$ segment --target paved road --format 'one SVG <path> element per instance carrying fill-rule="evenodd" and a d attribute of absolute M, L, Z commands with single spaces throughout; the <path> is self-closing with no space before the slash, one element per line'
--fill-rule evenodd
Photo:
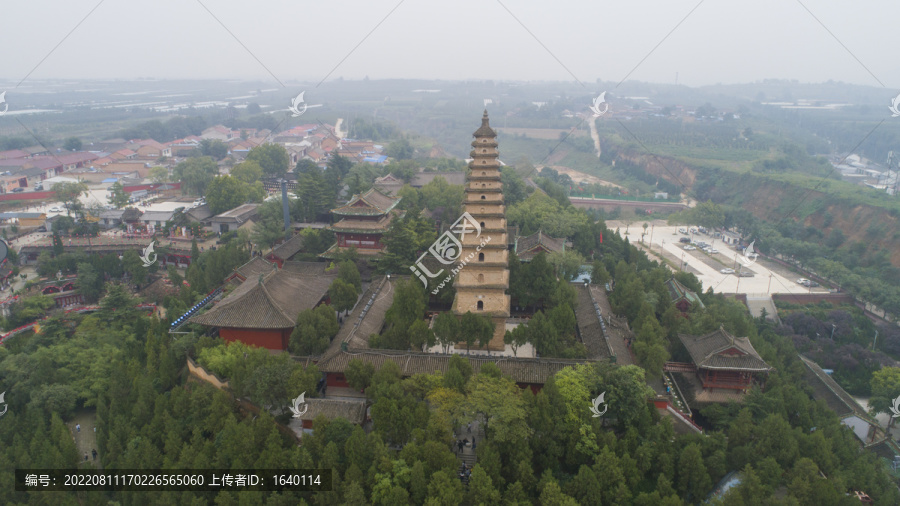
<path fill-rule="evenodd" d="M 654 225 L 652 229 L 648 228 L 644 240 L 644 246 L 652 247 L 652 251 L 658 254 L 661 250 L 666 258 L 674 261 L 676 266 L 680 266 L 683 259 L 685 265 L 684 269 L 694 273 L 702 283 L 704 290 L 711 286 L 716 292 L 761 294 L 772 293 L 824 293 L 829 291 L 823 287 L 810 288 L 799 285 L 794 280 L 800 276 L 793 274 L 783 267 L 761 259 L 745 269 L 755 273 L 755 277 L 739 277 L 733 274 L 722 274 L 720 270 L 727 267 L 734 267 L 740 254 L 720 240 L 707 235 L 695 235 L 695 240 L 700 240 L 710 243 L 720 251 L 716 254 L 708 255 L 699 250 L 685 251 L 679 239 L 686 236 L 677 232 L 678 226 L 660 226 Z M 627 226 L 629 241 L 635 245 L 640 245 L 643 222 L 636 221 Z M 619 229 L 621 235 L 625 235 L 626 225 L 621 222 L 610 221 L 606 224 L 611 230 Z"/>

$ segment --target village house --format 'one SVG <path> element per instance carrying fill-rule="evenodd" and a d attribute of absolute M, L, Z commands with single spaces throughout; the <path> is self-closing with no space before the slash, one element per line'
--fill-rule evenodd
<path fill-rule="evenodd" d="M 219 232 L 224 233 L 235 230 L 252 223 L 252 219 L 256 217 L 258 213 L 258 204 L 243 204 L 243 205 L 207 219 L 208 224 L 208 228 L 215 232 Z"/>

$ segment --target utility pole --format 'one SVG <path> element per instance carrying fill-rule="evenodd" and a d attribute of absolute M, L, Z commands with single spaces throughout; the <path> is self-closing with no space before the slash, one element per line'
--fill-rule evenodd
<path fill-rule="evenodd" d="M 290 225 L 290 219 L 289 202 L 287 192 L 287 182 L 285 178 L 280 179 L 282 198 L 283 215 L 284 225 L 284 230 L 285 240 L 289 240 L 291 236 Z"/>

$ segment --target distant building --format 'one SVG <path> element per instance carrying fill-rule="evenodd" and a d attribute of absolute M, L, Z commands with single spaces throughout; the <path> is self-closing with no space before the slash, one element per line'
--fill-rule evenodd
<path fill-rule="evenodd" d="M 758 354 L 747 337 L 735 337 L 721 328 L 705 336 L 697 336 L 681 334 L 678 336 L 690 355 L 703 389 L 721 389 L 745 391 L 755 383 L 764 384 L 768 373 L 772 369 Z"/>
<path fill-rule="evenodd" d="M 219 232 L 224 233 L 235 230 L 243 226 L 258 215 L 258 204 L 244 204 L 235 208 L 215 216 L 208 218 L 209 226 L 214 232 Z"/>
<path fill-rule="evenodd" d="M 548 254 L 556 252 L 564 252 L 566 247 L 566 242 L 564 238 L 554 238 L 540 231 L 528 236 L 520 236 L 516 238 L 515 243 L 514 250 L 519 260 L 523 262 L 530 262 L 537 254 L 542 253 Z"/>
<path fill-rule="evenodd" d="M 250 276 L 210 310 L 190 318 L 189 322 L 218 328 L 219 336 L 228 342 L 237 341 L 274 350 L 286 350 L 298 316 L 302 311 L 316 307 L 327 299 L 327 291 L 336 276 L 336 269 L 329 273 L 325 271 L 326 265 L 322 263 L 291 262 L 280 270 L 272 264 L 267 272 L 261 272 L 255 277 Z M 255 270 L 264 266 L 256 260 Z"/>
<path fill-rule="evenodd" d="M 374 188 L 360 195 L 356 195 L 345 205 L 331 211 L 336 218 L 341 219 L 330 228 L 336 233 L 337 243 L 320 256 L 327 258 L 332 258 L 341 251 L 354 247 L 360 255 L 380 255 L 385 250 L 381 239 L 387 231 L 392 220 L 401 213 L 394 211 L 401 199 L 388 196 Z"/>
<path fill-rule="evenodd" d="M 670 278 L 665 284 L 669 292 L 671 301 L 680 312 L 685 316 L 694 306 L 705 307 L 699 296 L 674 278 Z"/>
<path fill-rule="evenodd" d="M 274 248 L 265 258 L 269 261 L 275 264 L 280 268 L 283 266 L 284 262 L 290 260 L 303 249 L 304 235 L 297 234 Z"/>
<path fill-rule="evenodd" d="M 731 246 L 736 246 L 740 244 L 742 238 L 741 234 L 734 232 L 725 230 L 722 234 L 722 241 Z"/>
<path fill-rule="evenodd" d="M 373 185 L 377 189 L 386 195 L 395 196 L 399 193 L 399 191 L 405 184 L 403 180 L 391 174 L 389 174 L 375 179 Z"/>

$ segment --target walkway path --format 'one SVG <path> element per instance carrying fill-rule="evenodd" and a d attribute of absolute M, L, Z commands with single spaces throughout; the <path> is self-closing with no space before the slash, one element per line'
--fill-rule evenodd
<path fill-rule="evenodd" d="M 102 469 L 99 454 L 96 459 L 92 458 L 92 450 L 97 450 L 97 435 L 95 431 L 96 423 L 96 411 L 92 409 L 78 411 L 70 422 L 66 423 L 73 436 L 79 456 L 80 466 L 93 467 L 93 468 Z M 80 431 L 76 429 L 76 425 L 80 425 Z M 87 462 L 85 462 L 85 455 L 87 455 Z"/>
<path fill-rule="evenodd" d="M 456 444 L 456 440 L 461 439 L 469 439 L 469 444 L 463 447 L 462 452 L 458 451 L 458 446 L 455 446 L 454 449 L 461 464 L 465 464 L 470 469 L 474 466 L 477 460 L 476 452 L 477 444 L 485 440 L 485 435 L 483 430 L 477 421 L 473 421 L 471 425 L 471 432 L 468 431 L 467 426 L 462 426 L 457 428 L 455 433 L 456 437 L 454 444 Z M 474 448 L 472 443 L 473 437 L 475 441 Z"/>

